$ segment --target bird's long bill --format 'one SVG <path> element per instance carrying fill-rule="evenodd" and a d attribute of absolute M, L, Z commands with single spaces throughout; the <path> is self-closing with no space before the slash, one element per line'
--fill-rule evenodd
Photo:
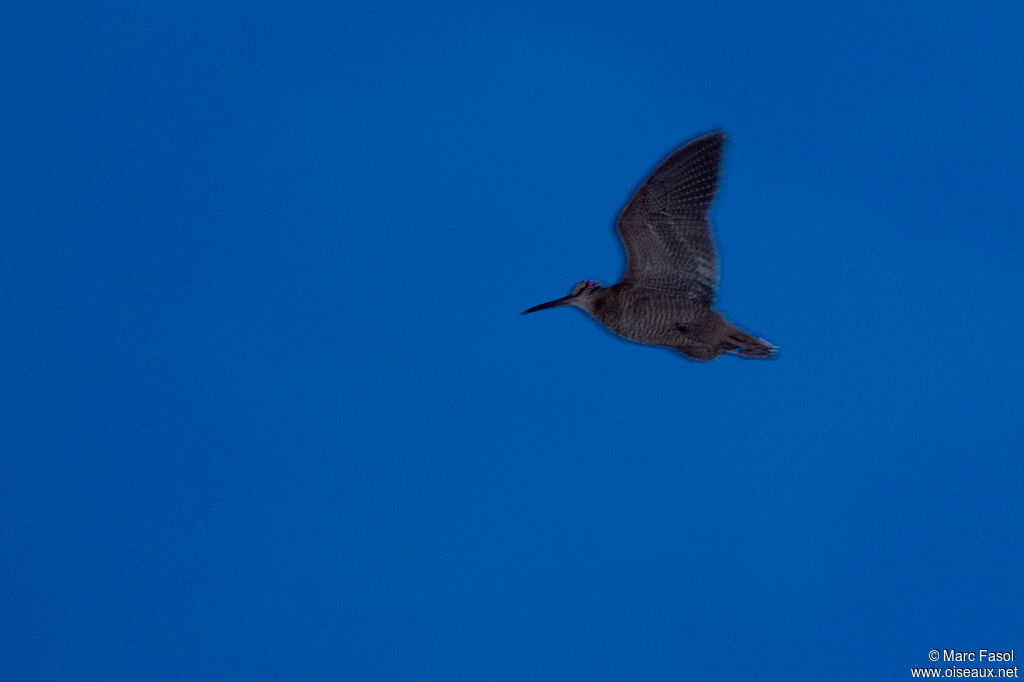
<path fill-rule="evenodd" d="M 567 305 L 570 301 L 572 297 L 571 296 L 567 296 L 558 299 L 537 305 L 522 312 L 521 314 L 527 314 L 550 308 Z"/>

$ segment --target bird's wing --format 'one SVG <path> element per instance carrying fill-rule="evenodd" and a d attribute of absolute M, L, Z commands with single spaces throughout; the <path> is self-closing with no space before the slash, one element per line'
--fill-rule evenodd
<path fill-rule="evenodd" d="M 710 305 L 717 290 L 718 264 L 707 215 L 717 188 L 720 163 L 725 136 L 720 130 L 704 135 L 688 143 L 672 154 L 637 191 L 618 219 L 617 228 L 626 248 L 628 261 L 623 283 L 635 286 L 672 292 Z"/>

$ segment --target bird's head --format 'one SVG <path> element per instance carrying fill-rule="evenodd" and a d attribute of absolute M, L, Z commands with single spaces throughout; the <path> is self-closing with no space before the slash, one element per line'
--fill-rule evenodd
<path fill-rule="evenodd" d="M 583 280 L 575 285 L 569 295 L 552 301 L 535 306 L 524 311 L 522 314 L 530 313 L 549 308 L 568 305 L 579 307 L 589 311 L 592 300 L 593 294 L 603 288 L 596 280 Z"/>

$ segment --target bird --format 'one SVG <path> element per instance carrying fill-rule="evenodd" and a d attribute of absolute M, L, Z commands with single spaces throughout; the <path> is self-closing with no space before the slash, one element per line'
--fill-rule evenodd
<path fill-rule="evenodd" d="M 616 228 L 627 253 L 627 264 L 620 282 L 607 287 L 592 278 L 578 282 L 567 296 L 534 306 L 520 313 L 525 314 L 562 306 L 573 306 L 583 310 L 620 337 L 639 343 L 671 348 L 696 361 L 709 361 L 727 353 L 747 358 L 776 358 L 776 346 L 732 324 L 712 307 L 718 286 L 719 268 L 708 215 L 718 187 L 720 166 L 726 138 L 724 131 L 715 130 L 692 139 L 667 157 L 637 190 L 618 217 Z"/>

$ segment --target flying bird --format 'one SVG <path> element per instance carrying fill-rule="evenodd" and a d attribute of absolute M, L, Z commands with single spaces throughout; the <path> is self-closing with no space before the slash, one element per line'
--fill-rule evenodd
<path fill-rule="evenodd" d="M 718 281 L 718 262 L 707 215 L 716 192 L 725 134 L 714 130 L 691 141 L 669 156 L 636 192 L 617 220 L 617 230 L 627 252 L 627 267 L 620 283 L 605 287 L 593 279 L 577 283 L 569 295 L 525 310 L 523 314 L 560 306 L 574 306 L 584 310 L 616 334 L 635 342 L 672 348 L 696 360 L 709 361 L 726 352 L 749 358 L 773 358 L 777 349 L 773 345 L 733 325 L 712 308 Z"/>

